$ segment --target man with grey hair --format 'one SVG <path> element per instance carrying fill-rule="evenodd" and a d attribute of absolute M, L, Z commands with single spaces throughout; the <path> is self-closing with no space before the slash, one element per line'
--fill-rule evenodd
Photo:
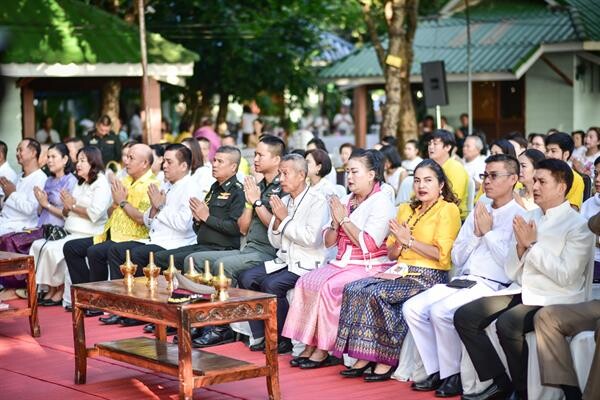
<path fill-rule="evenodd" d="M 271 197 L 270 202 L 273 213 L 268 229 L 269 242 L 277 249 L 276 258 L 257 265 L 242 272 L 239 278 L 239 286 L 246 289 L 275 294 L 277 297 L 278 353 L 289 353 L 292 349 L 291 340 L 281 336 L 289 305 L 286 297 L 288 290 L 293 289 L 299 277 L 323 264 L 326 253 L 322 237 L 322 229 L 329 217 L 327 203 L 325 197 L 316 191 L 310 189 L 306 182 L 308 168 L 306 160 L 301 155 L 291 154 L 282 158 L 279 169 L 282 190 L 289 194 L 281 198 L 275 196 Z M 254 338 L 264 337 L 264 325 L 262 321 L 249 321 Z M 250 347 L 252 351 L 264 350 L 264 342 Z"/>
<path fill-rule="evenodd" d="M 470 135 L 465 138 L 463 146 L 463 161 L 464 167 L 470 177 L 475 183 L 477 191 L 482 183 L 478 175 L 485 173 L 485 156 L 480 155 L 484 145 L 482 139 L 476 135 Z"/>

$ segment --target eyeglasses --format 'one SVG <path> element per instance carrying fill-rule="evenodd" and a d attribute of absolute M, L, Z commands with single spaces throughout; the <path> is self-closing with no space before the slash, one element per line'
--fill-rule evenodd
<path fill-rule="evenodd" d="M 491 181 L 496 181 L 498 177 L 504 176 L 508 176 L 515 175 L 512 173 L 499 173 L 494 172 L 490 173 L 487 173 L 479 174 L 480 179 L 484 182 L 486 178 L 490 178 Z"/>

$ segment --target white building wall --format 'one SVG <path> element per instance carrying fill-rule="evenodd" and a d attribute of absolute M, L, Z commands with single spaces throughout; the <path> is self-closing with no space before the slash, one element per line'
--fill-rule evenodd
<path fill-rule="evenodd" d="M 467 113 L 467 87 L 466 82 L 447 82 L 448 96 L 449 105 L 440 107 L 441 115 L 446 117 L 449 124 L 455 128 L 461 125 L 460 124 L 459 118 L 462 113 Z M 427 110 L 429 114 L 435 117 L 435 108 L 431 108 Z"/>
<path fill-rule="evenodd" d="M 585 130 L 592 126 L 600 126 L 600 66 L 586 61 L 578 57 L 574 57 L 575 68 L 580 64 L 583 68 L 582 72 L 578 79 L 574 79 L 574 88 L 573 109 L 574 119 L 573 126 L 575 130 Z"/>
<path fill-rule="evenodd" d="M 4 141 L 8 147 L 8 160 L 11 165 L 16 171 L 20 171 L 20 168 L 16 161 L 16 148 L 22 137 L 22 114 L 20 89 L 16 85 L 16 80 L 8 78 L 6 80 L 5 96 L 0 107 L 0 140 Z"/>
<path fill-rule="evenodd" d="M 573 87 L 570 86 L 542 60 L 537 60 L 525 75 L 525 129 L 527 134 L 532 132 L 543 133 L 554 127 L 560 131 L 571 132 L 573 128 Z M 565 75 L 574 80 L 573 53 L 556 53 L 554 54 L 546 54 L 547 58 L 562 71 Z"/>

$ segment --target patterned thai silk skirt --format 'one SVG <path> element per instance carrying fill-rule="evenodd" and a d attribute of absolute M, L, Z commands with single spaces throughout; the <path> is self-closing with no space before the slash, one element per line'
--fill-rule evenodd
<path fill-rule="evenodd" d="M 334 348 L 333 354 L 339 358 L 345 353 L 354 358 L 395 366 L 398 362 L 403 341 L 409 330 L 402 313 L 402 308 L 405 301 L 437 284 L 448 282 L 448 271 L 411 266 L 410 272 L 420 273 L 420 276 L 409 276 L 392 280 L 376 278 L 366 278 L 347 284 L 344 289 L 337 338 Z"/>

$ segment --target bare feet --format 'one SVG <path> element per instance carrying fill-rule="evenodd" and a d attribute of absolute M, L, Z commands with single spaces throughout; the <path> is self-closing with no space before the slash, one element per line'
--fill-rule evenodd
<path fill-rule="evenodd" d="M 315 347 L 313 346 L 309 346 L 307 345 L 304 350 L 299 356 L 300 357 L 304 357 L 308 358 L 312 355 L 315 350 Z"/>
<path fill-rule="evenodd" d="M 387 373 L 392 367 L 389 365 L 377 363 L 375 368 L 374 371 L 375 373 L 380 375 L 383 374 Z"/>
<path fill-rule="evenodd" d="M 322 361 L 329 356 L 327 351 L 319 349 L 315 349 L 311 356 L 310 355 L 310 360 L 318 362 Z"/>
<path fill-rule="evenodd" d="M 352 365 L 352 369 L 359 369 L 365 367 L 369 362 L 370 361 L 362 360 L 357 360 L 353 366 Z"/>

